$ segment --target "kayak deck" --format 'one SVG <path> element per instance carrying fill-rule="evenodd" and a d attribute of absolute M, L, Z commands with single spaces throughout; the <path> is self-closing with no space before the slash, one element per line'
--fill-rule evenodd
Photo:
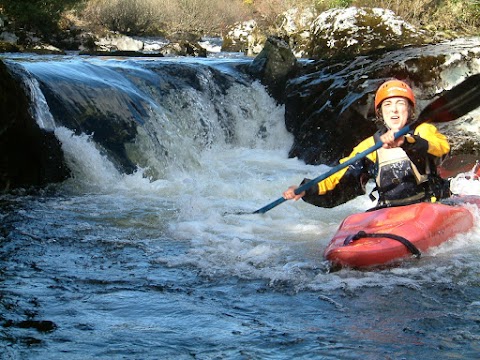
<path fill-rule="evenodd" d="M 336 266 L 343 266 L 356 268 L 369 267 L 381 265 L 412 256 L 412 250 L 399 240 L 405 239 L 410 245 L 422 252 L 439 245 L 456 235 L 470 230 L 474 224 L 474 217 L 468 209 L 460 206 L 451 206 L 438 203 L 419 203 L 406 206 L 385 208 L 369 212 L 354 214 L 349 216 L 343 221 L 335 235 L 325 250 L 324 257 Z M 394 238 L 386 237 L 390 235 Z"/>

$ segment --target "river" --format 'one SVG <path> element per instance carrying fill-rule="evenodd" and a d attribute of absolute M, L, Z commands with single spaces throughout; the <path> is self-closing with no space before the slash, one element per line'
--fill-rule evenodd
<path fill-rule="evenodd" d="M 250 213 L 279 197 L 285 188 L 329 169 L 325 166 L 312 166 L 287 156 L 293 140 L 284 125 L 284 108 L 276 104 L 258 83 L 249 85 L 234 84 L 222 98 L 222 107 L 234 121 L 229 140 L 219 124 L 219 112 L 212 110 L 221 100 L 188 93 L 196 102 L 195 111 L 175 104 L 163 112 L 172 128 L 163 128 L 170 140 L 167 159 L 160 160 L 150 141 L 137 146 L 150 153 L 145 164 L 156 169 L 154 176 L 141 166 L 133 174 L 119 171 L 90 135 L 78 134 L 54 121 L 47 106 L 37 107 L 37 116 L 44 126 L 54 128 L 74 175 L 72 179 L 37 191 L 23 190 L 0 196 L 0 346 L 3 359 L 398 359 L 474 359 L 480 352 L 480 226 L 415 259 L 408 260 L 396 266 L 372 270 L 331 270 L 323 258 L 322 253 L 344 216 L 372 207 L 367 195 L 333 209 L 319 209 L 302 202 L 287 202 L 262 215 Z M 65 61 L 13 59 L 34 74 L 41 67 L 58 70 Z M 208 120 L 208 135 L 197 141 L 190 131 L 200 111 Z M 128 68 L 146 69 L 144 60 L 129 60 Z M 68 66 L 77 61 L 96 65 L 103 60 L 67 60 Z M 111 66 L 125 68 L 125 61 L 107 60 Z M 198 60 L 177 60 L 195 67 Z M 472 208 L 478 223 L 480 212 Z M 168 60 L 150 59 L 149 64 Z"/>

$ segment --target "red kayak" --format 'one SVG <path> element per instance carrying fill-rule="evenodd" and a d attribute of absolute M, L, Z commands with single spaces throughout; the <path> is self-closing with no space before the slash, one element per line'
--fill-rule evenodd
<path fill-rule="evenodd" d="M 455 235 L 469 231 L 474 225 L 474 217 L 468 209 L 457 204 L 470 203 L 480 205 L 480 197 L 475 196 L 471 197 L 460 197 L 452 201 L 452 205 L 437 203 L 421 203 L 404 206 L 385 208 L 369 212 L 354 214 L 349 216 L 343 221 L 334 237 L 329 244 L 324 253 L 325 258 L 335 266 L 358 268 L 372 267 L 391 263 L 408 257 L 417 256 L 432 247 L 437 246 L 450 239 Z"/>

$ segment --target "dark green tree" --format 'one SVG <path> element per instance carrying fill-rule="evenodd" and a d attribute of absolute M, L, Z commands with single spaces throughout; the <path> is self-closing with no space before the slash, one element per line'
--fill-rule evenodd
<path fill-rule="evenodd" d="M 67 9 L 82 1 L 83 0 L 0 0 L 0 12 L 7 18 L 8 24 L 16 29 L 23 29 L 29 31 L 37 31 L 46 34 L 56 31 L 58 29 L 58 25 L 62 12 Z"/>

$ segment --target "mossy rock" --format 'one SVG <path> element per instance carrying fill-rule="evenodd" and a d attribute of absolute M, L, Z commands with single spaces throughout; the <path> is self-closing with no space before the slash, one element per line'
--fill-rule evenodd
<path fill-rule="evenodd" d="M 392 11 L 378 8 L 360 8 L 352 7 L 347 9 L 331 9 L 319 15 L 312 25 L 312 38 L 307 50 L 309 57 L 318 59 L 325 58 L 346 58 L 369 54 L 382 50 L 393 50 L 413 45 L 422 45 L 427 43 L 430 38 L 424 30 L 419 30 L 396 15 Z"/>
<path fill-rule="evenodd" d="M 0 41 L 0 53 L 11 53 L 20 52 L 20 51 L 19 47 L 13 44 L 6 42 L 4 42 Z"/>

